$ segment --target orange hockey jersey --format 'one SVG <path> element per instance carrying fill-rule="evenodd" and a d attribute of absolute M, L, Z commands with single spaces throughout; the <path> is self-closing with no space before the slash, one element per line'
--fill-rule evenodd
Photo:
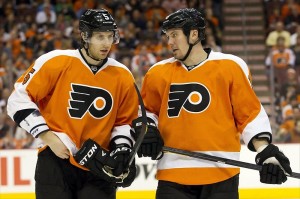
<path fill-rule="evenodd" d="M 123 135 L 132 139 L 130 135 L 130 129 L 131 121 L 137 117 L 138 113 L 138 98 L 134 86 L 134 79 L 127 67 L 113 59 L 109 58 L 99 71 L 95 75 L 80 54 L 79 50 L 55 50 L 44 55 L 37 59 L 25 73 L 18 80 L 15 84 L 15 88 L 8 101 L 8 114 L 13 118 L 17 111 L 28 109 L 38 109 L 45 120 L 49 129 L 56 133 L 68 147 L 73 154 L 80 148 L 84 141 L 91 138 L 103 147 L 107 149 L 111 138 L 117 135 Z"/>
<path fill-rule="evenodd" d="M 146 75 L 142 87 L 142 95 L 147 111 L 147 116 L 153 118 L 158 118 L 158 127 L 164 141 L 165 146 L 186 150 L 205 153 L 211 155 L 237 160 L 239 159 L 240 151 L 240 138 L 241 136 L 246 144 L 256 135 L 262 132 L 271 132 L 269 120 L 265 111 L 254 92 L 251 86 L 250 73 L 246 63 L 241 59 L 233 55 L 225 54 L 211 51 L 207 59 L 191 70 L 189 70 L 179 61 L 174 58 L 164 60 L 152 66 Z M 157 179 L 188 185 L 210 184 L 225 180 L 239 173 L 239 168 L 232 166 L 170 153 L 165 153 L 162 159 L 158 161 Z"/>

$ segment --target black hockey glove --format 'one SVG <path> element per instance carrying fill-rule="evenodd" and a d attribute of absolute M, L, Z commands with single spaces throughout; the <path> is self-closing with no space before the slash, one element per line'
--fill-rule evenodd
<path fill-rule="evenodd" d="M 104 168 L 112 169 L 117 167 L 117 161 L 111 157 L 108 151 L 100 147 L 96 142 L 91 139 L 87 139 L 83 144 L 79 151 L 78 151 L 74 157 L 74 158 L 80 165 L 84 166 L 89 169 L 92 173 L 98 176 L 102 179 L 108 182 L 117 182 L 118 179 L 117 179 L 109 174 L 110 173 L 103 169 L 106 169 Z"/>
<path fill-rule="evenodd" d="M 264 149 L 260 150 L 256 156 L 255 161 L 256 159 L 256 164 L 261 165 L 262 165 L 262 169 L 260 172 L 260 180 L 262 183 L 273 184 L 280 184 L 284 183 L 287 179 L 286 175 L 291 175 L 292 171 L 290 166 L 290 162 L 288 158 L 280 151 L 278 147 L 272 144 L 267 145 Z"/>
<path fill-rule="evenodd" d="M 157 160 L 163 157 L 162 147 L 164 146 L 164 143 L 159 131 L 155 123 L 152 119 L 148 117 L 147 120 L 148 126 L 148 130 L 140 147 L 137 153 L 139 157 L 151 157 L 152 160 Z M 136 141 L 141 132 L 142 122 L 142 121 L 141 117 L 138 118 L 132 121 L 132 125 L 131 134 Z"/>
<path fill-rule="evenodd" d="M 119 177 L 123 180 L 119 180 L 116 185 L 122 187 L 127 187 L 131 185 L 134 180 L 136 176 L 136 170 L 135 161 L 132 162 L 128 170 L 128 164 L 130 152 L 132 151 L 129 145 L 124 143 L 125 144 L 119 144 L 111 143 L 110 147 L 111 149 L 110 156 L 115 159 L 116 163 L 117 161 L 117 166 L 112 171 L 113 175 Z"/>

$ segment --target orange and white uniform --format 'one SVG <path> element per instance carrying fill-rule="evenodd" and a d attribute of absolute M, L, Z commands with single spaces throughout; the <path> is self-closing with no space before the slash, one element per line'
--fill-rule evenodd
<path fill-rule="evenodd" d="M 233 55 L 216 52 L 211 51 L 207 59 L 190 70 L 179 61 L 174 58 L 163 60 L 152 66 L 145 76 L 141 92 L 147 112 L 147 116 L 153 119 L 157 118 L 158 128 L 164 141 L 164 145 L 169 147 L 198 152 L 230 159 L 238 160 L 240 155 L 240 135 L 247 146 L 253 137 L 265 131 L 270 138 L 271 136 L 271 129 L 268 117 L 251 86 L 251 79 L 250 72 L 245 62 L 241 59 Z M 239 168 L 232 166 L 223 164 L 170 153 L 165 153 L 162 159 L 158 160 L 158 164 L 157 179 L 173 182 L 186 185 L 192 185 L 211 184 L 225 180 L 239 173 Z"/>
<path fill-rule="evenodd" d="M 33 129 L 30 133 L 35 137 L 40 133 L 48 129 L 52 130 L 64 143 L 70 150 L 73 155 L 79 150 L 84 141 L 90 138 L 97 142 L 100 146 L 107 149 L 110 141 L 114 137 L 118 135 L 125 136 L 132 140 L 134 139 L 130 136 L 130 127 L 132 120 L 136 118 L 138 114 L 138 98 L 134 86 L 134 79 L 131 73 L 126 66 L 109 57 L 105 64 L 94 74 L 91 69 L 82 57 L 79 50 L 54 50 L 38 58 L 23 75 L 19 78 L 15 84 L 14 90 L 9 99 L 7 108 L 9 116 L 15 120 L 16 114 L 29 109 L 39 110 L 41 116 L 32 121 L 33 119 L 28 118 L 29 126 Z M 24 120 L 20 122 L 21 127 L 25 125 Z M 80 166 L 73 162 L 74 165 Z"/>
<path fill-rule="evenodd" d="M 272 50 L 270 54 L 266 59 L 266 62 L 265 62 L 267 66 L 271 66 L 272 65 L 276 68 L 287 68 L 290 66 L 294 66 L 295 64 L 295 55 L 293 51 L 289 48 L 285 48 L 284 50 L 280 50 L 275 48 L 275 49 Z"/>

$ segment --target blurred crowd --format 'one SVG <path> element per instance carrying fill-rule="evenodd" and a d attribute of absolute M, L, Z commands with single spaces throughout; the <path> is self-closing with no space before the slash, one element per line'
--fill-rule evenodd
<path fill-rule="evenodd" d="M 80 15 L 87 9 L 92 8 L 103 8 L 109 11 L 114 17 L 117 23 L 121 37 L 119 44 L 113 46 L 109 55 L 126 65 L 132 72 L 139 86 L 145 73 L 151 65 L 161 60 L 171 56 L 165 37 L 161 36 L 161 32 L 160 27 L 162 22 L 168 14 L 180 8 L 191 7 L 198 9 L 205 8 L 207 22 L 206 33 L 206 39 L 203 43 L 204 47 L 209 47 L 217 51 L 222 51 L 222 31 L 224 26 L 222 19 L 222 0 L 112 0 L 0 0 L 0 97 L 0 149 L 7 149 L 36 148 L 35 139 L 14 123 L 6 114 L 6 105 L 7 99 L 13 88 L 13 84 L 17 79 L 35 60 L 39 56 L 55 49 L 76 49 L 80 48 L 80 37 L 78 28 Z"/>
<path fill-rule="evenodd" d="M 266 28 L 267 32 L 266 39 L 266 45 L 268 49 L 268 54 L 265 61 L 268 71 L 269 78 L 274 78 L 275 108 L 277 113 L 276 122 L 276 135 L 275 140 L 283 142 L 295 142 L 300 143 L 300 0 L 274 0 L 272 1 L 264 0 L 265 7 L 266 21 Z"/>

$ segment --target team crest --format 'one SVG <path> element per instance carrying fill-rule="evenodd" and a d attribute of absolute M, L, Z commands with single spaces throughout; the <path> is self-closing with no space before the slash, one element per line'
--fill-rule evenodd
<path fill-rule="evenodd" d="M 81 119 L 87 113 L 88 113 L 93 117 L 99 119 L 104 117 L 111 111 L 113 104 L 113 99 L 111 95 L 108 91 L 101 88 L 93 87 L 85 85 L 73 84 L 71 84 L 72 90 L 70 93 L 70 97 L 68 110 L 69 114 L 72 118 Z"/>
<path fill-rule="evenodd" d="M 188 112 L 193 113 L 198 113 L 202 112 L 207 109 L 210 103 L 211 99 L 211 97 L 209 91 L 204 85 L 197 83 L 188 83 L 186 84 L 172 84 L 170 87 L 169 97 L 168 104 L 168 116 L 171 117 L 178 117 L 182 109 L 183 109 Z"/>

